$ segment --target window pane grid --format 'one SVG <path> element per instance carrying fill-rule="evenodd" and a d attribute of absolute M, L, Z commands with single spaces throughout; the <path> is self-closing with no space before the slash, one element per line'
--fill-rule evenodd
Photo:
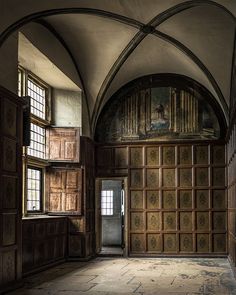
<path fill-rule="evenodd" d="M 27 210 L 30 211 L 40 211 L 41 209 L 41 174 L 42 176 L 41 170 L 30 168 L 28 168 L 27 171 Z"/>
<path fill-rule="evenodd" d="M 113 191 L 111 190 L 102 190 L 101 193 L 101 214 L 104 215 L 113 215 Z"/>
<path fill-rule="evenodd" d="M 27 84 L 27 90 L 28 94 L 31 98 L 31 113 L 40 118 L 45 119 L 46 117 L 46 109 L 45 104 L 46 106 L 46 100 L 45 95 L 46 97 L 46 93 L 45 89 L 31 79 L 28 79 Z"/>
<path fill-rule="evenodd" d="M 31 137 L 30 146 L 28 149 L 28 154 L 32 156 L 44 159 L 45 157 L 45 129 L 33 123 L 31 123 Z"/>

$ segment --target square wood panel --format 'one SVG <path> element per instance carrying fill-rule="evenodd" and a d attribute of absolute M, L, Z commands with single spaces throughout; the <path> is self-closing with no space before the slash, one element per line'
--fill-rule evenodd
<path fill-rule="evenodd" d="M 144 217 L 143 213 L 139 212 L 131 212 L 131 231 L 143 231 L 144 229 Z"/>
<path fill-rule="evenodd" d="M 143 209 L 143 191 L 131 191 L 130 194 L 130 205 L 131 209 Z"/>
<path fill-rule="evenodd" d="M 176 234 L 164 234 L 164 251 L 167 252 L 175 252 L 177 251 Z"/>
<path fill-rule="evenodd" d="M 208 231 L 209 229 L 209 213 L 207 212 L 196 212 L 196 226 L 197 230 L 201 230 Z"/>
<path fill-rule="evenodd" d="M 191 187 L 192 185 L 192 169 L 190 168 L 180 168 L 179 171 L 179 183 L 180 187 Z"/>
<path fill-rule="evenodd" d="M 180 190 L 179 193 L 179 203 L 180 209 L 191 209 L 192 207 L 192 190 Z"/>
<path fill-rule="evenodd" d="M 209 157 L 208 146 L 201 145 L 203 146 L 196 146 L 195 149 L 195 164 L 208 164 L 209 162 Z"/>
<path fill-rule="evenodd" d="M 17 128 L 16 127 L 16 120 L 17 108 L 15 104 L 6 99 L 4 100 L 3 113 L 3 119 L 2 117 L 3 122 L 2 127 L 3 125 L 3 130 L 6 135 L 9 135 L 15 137 Z"/>
<path fill-rule="evenodd" d="M 224 234 L 214 234 L 213 237 L 213 251 L 216 252 L 226 252 L 226 235 Z"/>
<path fill-rule="evenodd" d="M 148 234 L 147 237 L 147 247 L 149 252 L 161 252 L 162 250 L 162 244 L 161 235 L 159 234 Z"/>
<path fill-rule="evenodd" d="M 160 165 L 159 164 L 159 147 L 147 147 L 146 150 L 146 162 L 148 166 Z"/>
<path fill-rule="evenodd" d="M 49 203 L 50 204 L 49 207 L 49 211 L 53 211 L 51 212 L 58 211 L 62 211 L 62 206 L 61 202 L 62 198 L 60 191 L 59 193 L 52 193 L 50 194 Z"/>
<path fill-rule="evenodd" d="M 224 212 L 213 212 L 212 215 L 213 221 L 212 219 L 213 225 L 213 229 L 216 230 L 226 230 L 226 213 Z"/>
<path fill-rule="evenodd" d="M 179 220 L 180 224 L 180 230 L 183 231 L 192 231 L 193 227 L 192 222 L 192 212 L 182 212 L 178 213 L 180 214 Z"/>
<path fill-rule="evenodd" d="M 164 212 L 163 214 L 163 218 L 164 230 L 176 230 L 176 213 L 174 212 Z"/>
<path fill-rule="evenodd" d="M 160 206 L 159 197 L 160 199 L 159 195 L 159 191 L 146 191 L 146 199 L 147 209 L 158 209 Z"/>
<path fill-rule="evenodd" d="M 220 165 L 225 165 L 225 146 L 219 145 L 221 146 L 215 145 L 213 146 L 212 159 L 213 164 Z"/>
<path fill-rule="evenodd" d="M 144 252 L 145 250 L 145 238 L 144 234 L 131 234 L 131 251 L 136 252 Z"/>
<path fill-rule="evenodd" d="M 135 167 L 136 166 L 142 166 L 143 164 L 143 148 L 139 147 L 138 148 L 134 147 L 136 148 L 130 148 L 130 165 Z"/>
<path fill-rule="evenodd" d="M 112 149 L 110 148 L 98 148 L 97 153 L 97 165 L 100 166 L 105 167 L 109 167 L 113 166 L 112 163 Z M 116 163 L 117 165 L 118 167 L 118 163 Z"/>
<path fill-rule="evenodd" d="M 118 167 L 126 167 L 128 164 L 128 155 L 127 148 L 125 147 L 123 148 L 115 148 L 115 166 Z"/>
<path fill-rule="evenodd" d="M 164 187 L 175 187 L 176 183 L 176 180 L 175 169 L 170 169 L 166 168 L 168 169 L 163 169 L 162 172 L 162 183 Z"/>
<path fill-rule="evenodd" d="M 212 185 L 215 186 L 223 186 L 224 188 L 225 184 L 225 168 L 212 168 Z"/>
<path fill-rule="evenodd" d="M 81 235 L 69 235 L 68 242 L 68 248 L 69 256 L 74 257 L 78 256 L 79 257 L 83 255 L 84 249 L 84 245 L 83 240 Z"/>
<path fill-rule="evenodd" d="M 226 201 L 225 194 L 225 190 L 213 190 L 212 197 L 212 205 L 214 209 L 225 209 L 226 207 Z"/>
<path fill-rule="evenodd" d="M 162 200 L 163 208 L 166 209 L 173 209 L 177 208 L 176 201 L 176 191 L 174 190 L 165 190 L 164 192 L 163 190 L 162 196 Z"/>
<path fill-rule="evenodd" d="M 72 217 L 68 219 L 69 225 L 69 231 L 72 232 L 83 232 L 84 230 L 84 218 L 79 217 L 75 217 L 75 218 Z"/>
<path fill-rule="evenodd" d="M 182 165 L 191 165 L 192 163 L 192 147 L 190 146 L 180 146 L 179 149 L 179 158 L 178 163 Z"/>
<path fill-rule="evenodd" d="M 141 169 L 132 169 L 130 170 L 131 176 L 131 184 L 130 182 L 131 187 L 136 188 L 142 188 L 143 186 L 143 170 Z"/>
<path fill-rule="evenodd" d="M 196 186 L 209 186 L 209 173 L 208 168 L 196 168 L 195 172 L 196 174 L 195 176 Z"/>
<path fill-rule="evenodd" d="M 207 234 L 197 234 L 197 252 L 202 253 L 208 253 L 209 251 L 209 235 Z"/>
<path fill-rule="evenodd" d="M 193 250 L 193 238 L 192 234 L 180 234 L 180 251 L 183 252 L 192 252 Z"/>
<path fill-rule="evenodd" d="M 172 146 L 167 147 L 169 146 L 164 147 L 166 146 L 162 147 L 162 161 L 163 165 L 175 165 L 175 148 L 176 147 Z"/>
<path fill-rule="evenodd" d="M 3 176 L 3 208 L 6 209 L 12 209 L 16 207 L 16 202 L 17 184 L 17 179 L 14 177 L 7 176 Z"/>
<path fill-rule="evenodd" d="M 147 169 L 146 172 L 146 186 L 149 188 L 154 188 L 159 187 L 159 169 Z"/>
<path fill-rule="evenodd" d="M 197 210 L 198 209 L 208 209 L 209 207 L 209 191 L 207 190 L 196 190 L 195 202 Z"/>
<path fill-rule="evenodd" d="M 158 212 L 147 212 L 147 230 L 152 231 L 159 231 L 161 228 L 161 224 L 160 213 Z"/>

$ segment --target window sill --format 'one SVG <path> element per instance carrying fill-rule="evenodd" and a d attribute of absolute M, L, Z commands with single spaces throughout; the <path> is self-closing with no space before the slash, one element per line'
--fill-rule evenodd
<path fill-rule="evenodd" d="M 39 215 L 41 214 L 36 215 L 32 214 L 33 215 L 29 215 L 22 217 L 22 220 L 38 219 L 50 219 L 61 218 L 65 218 L 65 216 L 51 216 L 43 214 Z"/>

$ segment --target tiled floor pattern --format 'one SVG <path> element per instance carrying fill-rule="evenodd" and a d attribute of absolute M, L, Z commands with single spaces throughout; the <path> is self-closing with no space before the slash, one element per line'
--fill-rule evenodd
<path fill-rule="evenodd" d="M 157 259 L 149 258 L 104 258 L 100 257 L 88 262 L 68 262 L 27 278 L 26 277 L 24 287 L 8 294 L 15 295 L 76 295 L 80 294 L 87 295 L 111 295 L 121 294 L 144 295 L 148 294 L 159 295 L 190 295 L 205 294 L 236 295 L 236 282 L 227 259 L 219 258 L 208 259 L 198 258 L 155 258 Z"/>

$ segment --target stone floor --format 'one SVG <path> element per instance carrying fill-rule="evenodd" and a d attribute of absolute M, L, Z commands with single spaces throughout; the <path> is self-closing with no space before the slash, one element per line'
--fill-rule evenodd
<path fill-rule="evenodd" d="M 24 287 L 8 294 L 21 295 L 49 295 L 53 294 L 64 295 L 76 295 L 80 294 L 87 295 L 131 294 L 136 295 L 149 294 L 162 295 L 171 294 L 169 295 L 206 294 L 236 295 L 236 281 L 233 276 L 230 266 L 227 260 L 222 258 L 207 259 L 199 258 L 190 259 L 164 258 L 159 258 L 155 259 L 151 258 L 144 259 L 134 258 L 106 258 L 100 257 L 88 262 L 68 262 L 55 267 L 35 275 L 26 278 Z"/>

